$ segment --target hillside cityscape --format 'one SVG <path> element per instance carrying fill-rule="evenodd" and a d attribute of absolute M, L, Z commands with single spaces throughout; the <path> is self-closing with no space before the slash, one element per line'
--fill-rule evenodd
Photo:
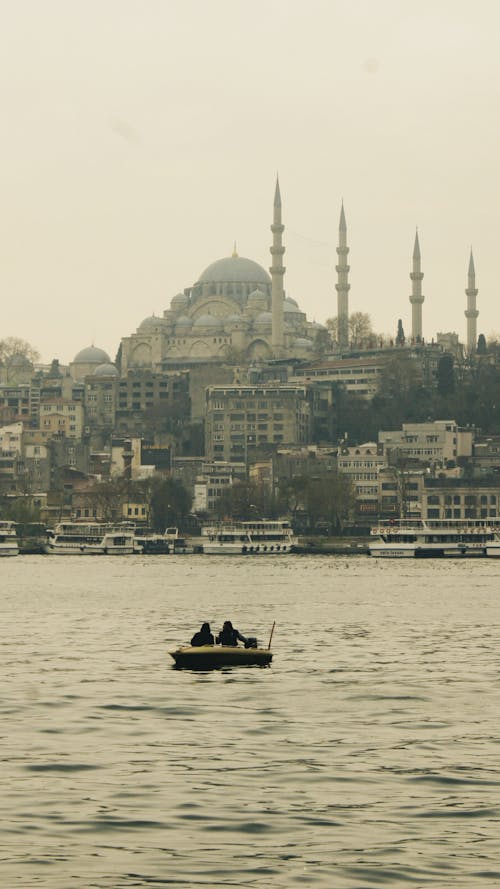
<path fill-rule="evenodd" d="M 6 336 L 0 343 L 0 508 L 2 519 L 50 524 L 64 519 L 130 520 L 162 530 L 169 523 L 194 531 L 207 518 L 289 517 L 298 531 L 327 534 L 368 527 L 386 518 L 478 519 L 500 520 L 500 346 L 479 333 L 475 266 L 471 250 L 465 277 L 466 343 L 453 331 L 424 336 L 421 250 L 417 232 L 409 265 L 411 323 L 395 317 L 393 338 L 374 333 L 369 314 L 349 311 L 348 228 L 343 204 L 340 211 L 336 271 L 336 315 L 323 324 L 311 321 L 285 290 L 284 229 L 280 188 L 277 180 L 272 208 L 269 274 L 258 262 L 239 256 L 236 243 L 230 256 L 211 263 L 190 287 L 173 296 L 162 316 L 148 315 L 132 334 L 123 336 L 115 359 L 96 343 L 83 347 L 66 367 L 55 357 L 49 365 L 40 364 L 35 348 L 21 338 Z"/>

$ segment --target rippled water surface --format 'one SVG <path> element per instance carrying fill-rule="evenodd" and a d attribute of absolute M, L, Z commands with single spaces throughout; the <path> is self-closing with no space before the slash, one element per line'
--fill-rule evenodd
<path fill-rule="evenodd" d="M 190 557 L 23 557 L 1 560 L 1 702 L 0 886 L 123 889 L 130 887 L 336 887 L 500 886 L 499 686 L 500 649 L 498 564 L 487 560 L 384 562 L 361 557 L 289 557 L 269 559 Z M 276 619 L 273 666 L 198 673 L 174 670 L 168 652 L 208 619 L 217 628 L 225 618 L 265 641 Z"/>

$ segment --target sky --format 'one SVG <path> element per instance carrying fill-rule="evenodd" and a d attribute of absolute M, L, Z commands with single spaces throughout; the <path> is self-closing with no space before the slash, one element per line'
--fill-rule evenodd
<path fill-rule="evenodd" d="M 426 340 L 451 329 L 465 339 L 467 268 L 472 245 L 476 269 L 478 332 L 500 332 L 498 248 L 500 225 L 500 55 L 498 48 L 500 5 L 492 0 L 260 0 L 18 0 L 3 0 L 0 40 L 0 294 L 0 338 L 19 335 L 38 349 L 44 361 L 70 362 L 78 350 L 93 343 L 115 356 L 121 338 L 134 332 L 144 316 L 163 313 L 176 293 L 193 284 L 206 266 L 234 249 L 268 268 L 275 176 L 279 172 L 285 230 L 285 288 L 312 320 L 323 322 L 336 314 L 335 270 L 340 206 L 344 199 L 350 251 L 350 310 L 368 312 L 376 332 L 394 334 L 400 317 L 407 334 L 411 332 L 410 273 L 415 230 L 418 226 L 424 276 L 423 333 Z"/>

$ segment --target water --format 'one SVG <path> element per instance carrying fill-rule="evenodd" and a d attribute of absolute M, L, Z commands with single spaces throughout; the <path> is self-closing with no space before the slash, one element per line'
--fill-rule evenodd
<path fill-rule="evenodd" d="M 22 557 L 1 562 L 2 684 L 0 732 L 1 797 L 0 886 L 125 889 L 133 887 L 325 887 L 339 889 L 382 887 L 500 886 L 498 843 L 500 810 L 499 739 L 499 620 L 498 565 L 488 560 L 383 562 L 361 557 L 286 557 L 277 560 L 197 557 Z M 195 673 L 172 670 L 168 649 L 185 640 L 208 618 L 217 629 L 227 617 L 241 630 L 266 640 L 273 620 L 277 620 L 272 667 Z"/>

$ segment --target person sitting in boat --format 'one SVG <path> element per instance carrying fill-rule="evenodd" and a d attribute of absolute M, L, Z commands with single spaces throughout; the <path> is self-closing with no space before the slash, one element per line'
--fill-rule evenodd
<path fill-rule="evenodd" d="M 239 640 L 246 644 L 247 640 L 237 629 L 235 629 L 230 621 L 225 621 L 222 629 L 217 636 L 216 642 L 224 646 L 237 646 Z"/>
<path fill-rule="evenodd" d="M 200 631 L 196 632 L 193 636 L 191 640 L 191 647 L 197 647 L 209 645 L 214 645 L 214 637 L 210 629 L 210 624 L 206 622 L 202 624 Z"/>

